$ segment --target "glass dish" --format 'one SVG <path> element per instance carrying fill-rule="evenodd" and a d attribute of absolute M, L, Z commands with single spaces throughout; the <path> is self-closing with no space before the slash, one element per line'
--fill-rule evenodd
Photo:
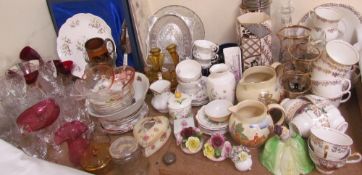
<path fill-rule="evenodd" d="M 191 57 L 192 36 L 190 30 L 187 25 L 179 16 L 173 15 L 168 14 L 156 19 L 150 29 L 149 36 L 149 43 L 148 48 L 161 48 L 164 52 L 167 46 L 172 43 L 178 45 L 177 51 L 180 55 L 181 58 Z"/>

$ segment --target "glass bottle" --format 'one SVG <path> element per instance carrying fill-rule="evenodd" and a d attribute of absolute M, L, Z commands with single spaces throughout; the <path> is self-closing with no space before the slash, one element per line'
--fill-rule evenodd
<path fill-rule="evenodd" d="M 171 44 L 169 45 L 168 45 L 166 49 L 169 53 L 171 56 L 174 66 L 176 67 L 179 62 L 179 56 L 176 49 L 177 49 L 177 45 L 175 44 Z"/>
<path fill-rule="evenodd" d="M 150 50 L 150 54 L 147 59 L 147 63 L 151 66 L 145 69 L 146 74 L 150 81 L 150 83 L 151 83 L 158 80 L 158 73 L 161 72 L 162 66 L 163 66 L 164 56 L 161 52 L 161 49 L 159 48 L 153 48 Z"/>
<path fill-rule="evenodd" d="M 170 44 L 166 49 L 169 53 L 172 59 L 173 63 L 173 65 L 171 64 L 164 65 L 163 69 L 162 70 L 162 74 L 163 78 L 170 81 L 171 83 L 171 91 L 175 91 L 176 88 L 178 84 L 176 74 L 176 70 L 175 72 L 176 67 L 179 62 L 179 56 L 177 52 L 177 45 L 175 44 Z"/>

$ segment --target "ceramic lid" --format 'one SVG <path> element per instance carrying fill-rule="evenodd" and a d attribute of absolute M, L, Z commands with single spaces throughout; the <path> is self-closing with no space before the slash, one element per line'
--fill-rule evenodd
<path fill-rule="evenodd" d="M 175 95 L 170 96 L 168 100 L 168 108 L 173 109 L 182 109 L 190 106 L 192 101 L 191 97 L 189 95 L 179 92 L 175 92 Z"/>
<path fill-rule="evenodd" d="M 147 147 L 145 147 L 145 156 L 148 157 L 152 155 L 162 148 L 166 143 L 169 138 L 170 138 L 171 132 L 171 127 L 167 127 L 169 128 L 160 136 L 160 138 L 155 141 L 156 142 L 152 144 Z"/>
<path fill-rule="evenodd" d="M 136 152 L 138 148 L 138 145 L 137 141 L 134 137 L 130 136 L 124 136 L 115 140 L 111 145 L 109 149 L 110 155 L 113 157 L 111 158 L 120 159 L 126 159 Z"/>
<path fill-rule="evenodd" d="M 134 136 L 139 144 L 143 147 L 147 147 L 152 144 L 156 142 L 166 131 L 169 126 L 169 121 L 167 117 L 163 116 L 157 116 L 153 117 L 148 117 L 144 118 L 137 122 L 135 126 L 134 127 L 133 132 Z"/>

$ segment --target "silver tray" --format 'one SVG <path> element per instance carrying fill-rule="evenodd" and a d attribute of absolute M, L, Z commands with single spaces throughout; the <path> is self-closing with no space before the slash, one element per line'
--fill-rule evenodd
<path fill-rule="evenodd" d="M 162 17 L 172 15 L 177 17 L 181 19 L 187 26 L 189 30 L 189 32 L 191 36 L 191 44 L 185 48 L 184 49 L 185 45 L 181 45 L 177 43 L 176 43 L 178 47 L 177 51 L 180 56 L 181 59 L 185 59 L 186 57 L 190 57 L 191 59 L 191 48 L 190 48 L 193 41 L 197 40 L 204 39 L 205 35 L 205 32 L 203 23 L 199 16 L 196 13 L 189 9 L 183 6 L 175 5 L 170 5 L 172 6 L 167 6 L 160 9 L 152 16 L 150 17 L 149 22 L 149 32 L 150 34 L 148 38 L 147 45 L 147 49 L 149 50 L 154 46 L 159 47 L 164 53 L 165 49 L 165 46 L 155 45 L 151 45 L 151 31 L 153 27 Z"/>

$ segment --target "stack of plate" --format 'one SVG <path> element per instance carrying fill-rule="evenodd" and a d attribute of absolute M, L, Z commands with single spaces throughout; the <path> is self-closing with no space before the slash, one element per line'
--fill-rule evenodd
<path fill-rule="evenodd" d="M 205 107 L 204 105 L 203 107 L 201 107 L 197 113 L 196 117 L 195 117 L 198 124 L 199 129 L 204 133 L 210 135 L 214 135 L 212 134 L 219 133 L 224 134 L 228 132 L 228 121 L 224 122 L 214 122 L 210 120 L 209 120 L 204 111 Z"/>
<path fill-rule="evenodd" d="M 101 125 L 104 131 L 111 134 L 115 134 L 124 133 L 129 131 L 133 129 L 134 124 L 139 120 L 145 117 L 148 113 L 149 109 L 147 105 L 144 101 L 149 87 L 149 80 L 144 74 L 136 72 L 134 81 L 133 82 L 133 88 L 135 92 L 134 98 L 134 102 L 130 105 L 122 109 L 110 114 L 101 114 L 94 110 L 93 106 L 87 101 L 87 111 L 90 116 L 97 118 Z"/>

